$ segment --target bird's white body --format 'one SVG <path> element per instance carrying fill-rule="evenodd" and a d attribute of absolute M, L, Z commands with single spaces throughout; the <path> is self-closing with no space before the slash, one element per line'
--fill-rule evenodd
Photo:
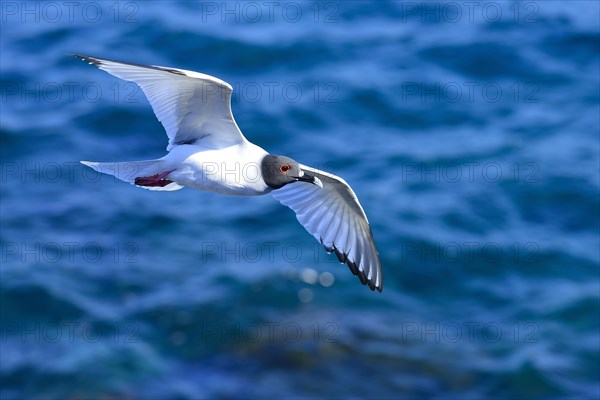
<path fill-rule="evenodd" d="M 266 194 L 271 191 L 262 178 L 260 160 L 268 154 L 265 150 L 247 141 L 243 141 L 239 144 L 220 149 L 207 149 L 197 145 L 182 145 L 176 146 L 162 159 L 167 169 L 175 169 L 166 178 L 182 186 L 229 195 L 253 196 Z"/>

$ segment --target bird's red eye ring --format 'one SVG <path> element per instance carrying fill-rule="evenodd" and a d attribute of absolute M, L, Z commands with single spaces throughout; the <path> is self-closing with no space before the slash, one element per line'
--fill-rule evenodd
<path fill-rule="evenodd" d="M 284 174 L 288 172 L 291 168 L 289 164 L 281 164 L 279 168 L 280 172 L 284 173 Z"/>

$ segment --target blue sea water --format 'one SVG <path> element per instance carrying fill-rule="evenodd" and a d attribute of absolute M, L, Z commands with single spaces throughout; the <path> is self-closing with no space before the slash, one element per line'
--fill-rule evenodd
<path fill-rule="evenodd" d="M 0 394 L 2 399 L 123 398 L 598 398 L 600 394 L 600 106 L 600 10 L 597 1 L 441 2 L 140 2 L 2 2 L 0 46 L 1 88 L 1 145 Z M 216 76 L 234 85 L 233 111 L 245 136 L 265 149 L 338 174 L 352 185 L 368 215 L 383 265 L 384 292 L 374 294 L 306 233 L 290 211 L 269 197 L 233 198 L 188 189 L 166 193 L 145 191 L 85 169 L 78 160 L 117 161 L 151 159 L 165 155 L 166 136 L 139 88 L 70 57 L 74 53 L 195 70 Z"/>

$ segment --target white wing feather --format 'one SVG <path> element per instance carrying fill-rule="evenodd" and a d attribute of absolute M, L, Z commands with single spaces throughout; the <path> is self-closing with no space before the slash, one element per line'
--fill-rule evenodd
<path fill-rule="evenodd" d="M 372 290 L 382 290 L 382 280 L 381 265 L 368 220 L 356 196 L 348 184 L 341 178 L 331 174 L 301 165 L 303 171 L 320 179 L 324 187 L 305 182 L 298 182 L 292 183 L 271 192 L 274 198 L 295 212 L 298 220 L 329 252 L 335 252 L 340 262 L 347 264 L 354 275 L 357 275 L 363 284 L 368 284 Z"/>
<path fill-rule="evenodd" d="M 149 101 L 155 114 L 163 125 L 169 138 L 168 150 L 179 144 L 194 144 L 208 148 L 217 149 L 241 143 L 246 140 L 237 126 L 231 111 L 231 96 L 233 89 L 229 84 L 214 77 L 196 72 L 173 68 L 132 64 L 79 55 L 74 55 L 119 78 L 138 84 Z"/>

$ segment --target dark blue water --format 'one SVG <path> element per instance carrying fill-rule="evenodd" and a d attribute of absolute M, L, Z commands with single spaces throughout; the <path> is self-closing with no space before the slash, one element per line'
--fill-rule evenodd
<path fill-rule="evenodd" d="M 450 2 L 203 3 L 141 2 L 1 2 L 1 45 L 1 334 L 0 369 L 2 398 L 244 398 L 248 397 L 527 398 L 599 398 L 600 373 L 600 282 L 599 7 L 596 1 Z M 165 154 L 166 136 L 139 89 L 68 56 L 74 53 L 196 70 L 230 81 L 236 91 L 233 107 L 238 124 L 249 139 L 268 150 L 343 176 L 354 188 L 368 214 L 383 263 L 384 293 L 372 293 L 306 233 L 290 211 L 270 198 L 232 198 L 187 189 L 168 193 L 148 192 L 82 168 L 78 160 L 119 161 L 157 158 Z"/>

